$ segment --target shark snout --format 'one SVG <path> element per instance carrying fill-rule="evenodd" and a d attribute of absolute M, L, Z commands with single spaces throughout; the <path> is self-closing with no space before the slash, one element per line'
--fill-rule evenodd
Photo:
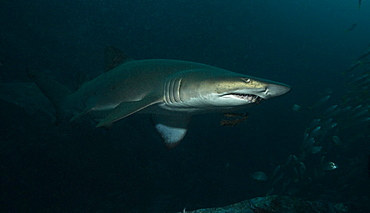
<path fill-rule="evenodd" d="M 269 84 L 266 89 L 264 93 L 265 93 L 265 97 L 262 98 L 266 99 L 282 95 L 290 91 L 290 86 L 283 84 Z"/>

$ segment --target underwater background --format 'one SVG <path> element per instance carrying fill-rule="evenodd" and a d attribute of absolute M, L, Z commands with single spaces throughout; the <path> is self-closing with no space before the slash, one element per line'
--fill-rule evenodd
<path fill-rule="evenodd" d="M 0 3 L 0 83 L 14 83 L 28 81 L 26 69 L 39 69 L 72 88 L 77 88 L 80 72 L 92 79 L 104 72 L 104 49 L 108 46 L 115 46 L 134 59 L 166 58 L 193 61 L 212 65 L 241 73 L 286 83 L 293 87 L 290 93 L 247 109 L 249 119 L 232 127 L 219 125 L 224 118 L 223 114 L 208 114 L 194 116 L 184 139 L 176 148 L 168 150 L 153 127 L 149 116 L 144 114 L 133 115 L 116 123 L 108 130 L 97 128 L 88 121 L 55 125 L 52 114 L 36 110 L 28 110 L 28 106 L 12 103 L 8 98 L 0 98 L 0 212 L 175 212 L 227 205 L 252 198 L 270 195 L 287 195 L 309 200 L 319 200 L 328 202 L 365 204 L 369 202 L 370 188 L 369 160 L 370 150 L 370 81 L 369 76 L 370 2 L 343 0 L 280 1 L 264 0 L 225 1 L 165 0 L 141 0 L 111 1 L 63 0 L 34 1 L 4 0 Z M 370 212 L 364 207 L 363 212 Z"/>

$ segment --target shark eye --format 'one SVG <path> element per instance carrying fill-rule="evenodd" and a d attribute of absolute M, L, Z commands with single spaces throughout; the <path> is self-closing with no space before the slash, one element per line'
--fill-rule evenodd
<path fill-rule="evenodd" d="M 246 83 L 250 83 L 251 81 L 251 79 L 247 78 L 243 78 L 243 79 Z"/>

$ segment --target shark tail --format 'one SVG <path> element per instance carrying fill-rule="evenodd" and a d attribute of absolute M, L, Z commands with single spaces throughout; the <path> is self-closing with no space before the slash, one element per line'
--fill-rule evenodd
<path fill-rule="evenodd" d="M 33 70 L 28 70 L 27 73 L 28 78 L 34 82 L 37 86 L 49 100 L 51 102 L 55 109 L 56 113 L 56 123 L 59 124 L 62 120 L 64 114 L 63 105 L 68 95 L 72 93 L 69 88 L 68 88 L 64 85 L 61 84 L 57 81 L 51 78 L 44 73 L 39 71 Z"/>

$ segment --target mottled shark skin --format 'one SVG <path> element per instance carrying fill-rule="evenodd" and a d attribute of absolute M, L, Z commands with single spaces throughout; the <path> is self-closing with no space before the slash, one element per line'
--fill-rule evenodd
<path fill-rule="evenodd" d="M 117 121 L 138 112 L 151 114 L 156 128 L 163 138 L 166 144 L 170 147 L 177 145 L 185 135 L 190 118 L 194 114 L 214 112 L 228 112 L 238 110 L 251 104 L 255 104 L 263 100 L 285 94 L 289 91 L 290 87 L 284 84 L 237 73 L 204 64 L 177 60 L 157 59 L 149 60 L 130 60 L 106 72 L 94 79 L 85 83 L 75 92 L 71 92 L 62 85 L 41 73 L 30 71 L 29 76 L 51 101 L 59 115 L 71 115 L 71 121 L 88 114 L 97 120 L 97 127 L 108 126 Z"/>

